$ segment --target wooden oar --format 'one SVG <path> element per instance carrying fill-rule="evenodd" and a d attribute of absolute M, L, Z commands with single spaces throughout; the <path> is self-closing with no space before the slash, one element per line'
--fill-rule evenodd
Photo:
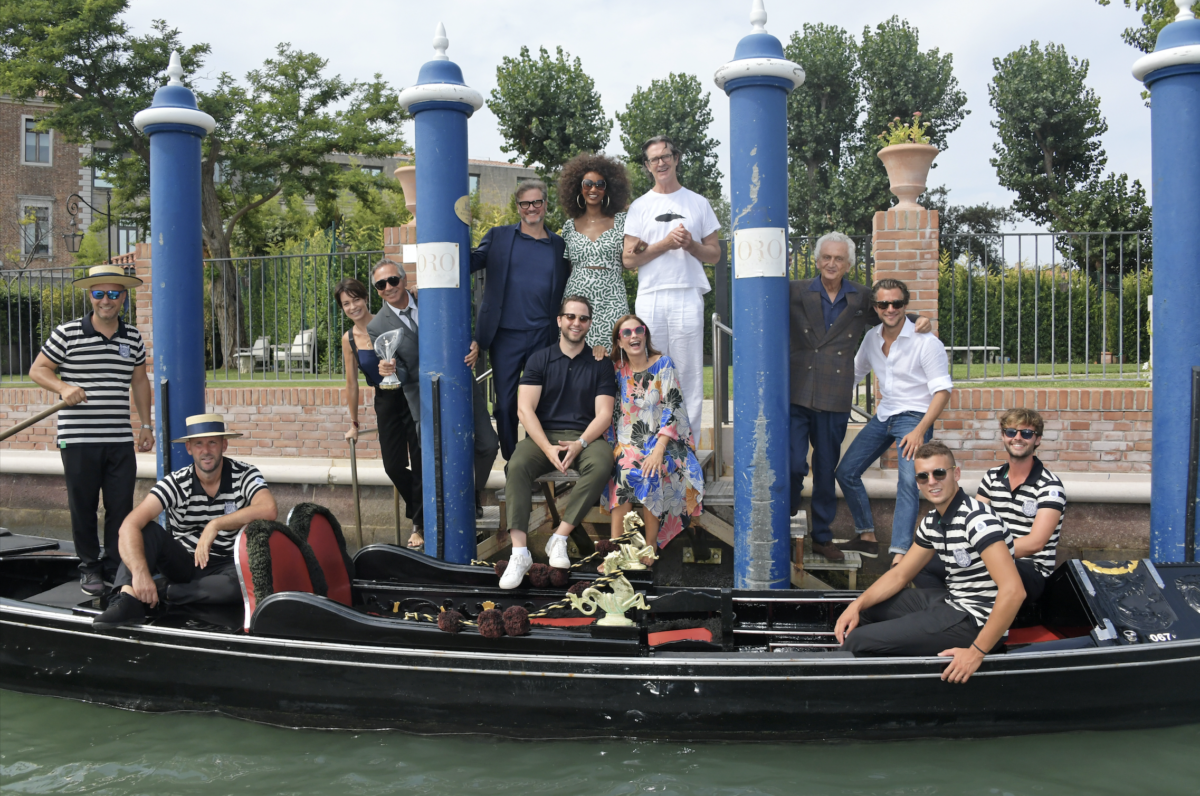
<path fill-rule="evenodd" d="M 37 414 L 0 433 L 0 442 L 35 424 L 55 413 L 60 410 L 67 407 L 68 403 L 64 400 L 57 403 Z"/>
<path fill-rule="evenodd" d="M 351 465 L 352 485 L 355 515 L 356 534 L 359 548 L 363 548 L 363 538 L 361 522 L 361 508 L 360 503 L 356 456 L 356 439 L 351 439 L 350 457 Z M 376 427 L 359 432 L 359 436 L 377 432 Z"/>

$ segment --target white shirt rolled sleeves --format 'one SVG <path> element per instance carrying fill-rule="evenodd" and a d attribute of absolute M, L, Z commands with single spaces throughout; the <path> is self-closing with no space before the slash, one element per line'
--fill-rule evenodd
<path fill-rule="evenodd" d="M 916 334 L 914 322 L 906 319 L 898 337 L 892 344 L 888 356 L 883 353 L 882 323 L 868 331 L 855 357 L 855 383 L 873 371 L 877 379 L 882 397 L 875 415 L 882 421 L 900 413 L 912 411 L 923 413 L 927 411 L 935 393 L 953 388 L 946 351 L 942 342 L 934 334 Z"/>

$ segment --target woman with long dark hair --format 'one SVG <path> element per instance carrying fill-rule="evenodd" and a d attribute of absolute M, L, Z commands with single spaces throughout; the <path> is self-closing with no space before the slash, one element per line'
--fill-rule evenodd
<path fill-rule="evenodd" d="M 621 534 L 624 517 L 636 500 L 641 505 L 647 543 L 664 547 L 682 528 L 682 515 L 697 516 L 701 513 L 704 479 L 691 439 L 691 429 L 674 363 L 652 346 L 650 330 L 637 315 L 627 314 L 617 321 L 611 334 L 612 354 L 618 385 L 613 421 L 606 435 L 614 448 L 615 471 L 603 496 L 612 512 L 611 534 L 614 539 Z"/>
<path fill-rule="evenodd" d="M 629 198 L 629 183 L 624 163 L 600 154 L 582 153 L 564 164 L 559 181 L 559 200 L 569 219 L 561 230 L 572 269 L 563 295 L 585 295 L 593 305 L 593 322 L 586 341 L 598 358 L 607 354 L 611 332 L 617 319 L 630 311 L 623 277 L 622 252 L 626 206 Z"/>
<path fill-rule="evenodd" d="M 359 382 L 358 378 L 360 370 L 368 385 L 374 387 L 382 381 L 378 369 L 379 359 L 374 350 L 367 328 L 374 315 L 370 312 L 367 288 L 358 279 L 346 278 L 339 282 L 334 291 L 335 301 L 354 325 L 341 337 L 342 351 L 345 368 L 347 395 L 347 406 L 350 418 L 350 427 L 344 435 L 347 440 L 357 440 L 359 428 L 358 413 Z"/>

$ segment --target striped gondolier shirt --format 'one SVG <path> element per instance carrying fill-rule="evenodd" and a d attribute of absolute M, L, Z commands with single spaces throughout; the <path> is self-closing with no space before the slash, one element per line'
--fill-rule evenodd
<path fill-rule="evenodd" d="M 146 362 L 144 342 L 137 328 L 120 321 L 113 338 L 106 338 L 94 329 L 90 314 L 58 326 L 43 345 L 41 352 L 58 367 L 58 376 L 64 383 L 83 388 L 88 396 L 86 401 L 59 411 L 57 419 L 58 442 L 59 448 L 81 444 L 132 443 L 134 439 L 130 419 L 130 389 L 134 368 Z"/>
<path fill-rule="evenodd" d="M 1060 512 L 1057 526 L 1042 550 L 1028 557 L 1040 574 L 1047 578 L 1054 571 L 1056 559 L 1056 551 L 1066 507 L 1065 489 L 1060 479 L 1043 465 L 1035 455 L 1030 475 L 1014 492 L 1011 488 L 1008 480 L 1009 464 L 1005 464 L 988 470 L 981 480 L 976 496 L 988 499 L 994 513 L 1001 518 L 1014 539 L 1028 535 L 1031 531 L 1034 519 L 1039 510 L 1049 508 Z"/>
<path fill-rule="evenodd" d="M 945 565 L 947 572 L 946 583 L 948 604 L 973 616 L 979 626 L 984 625 L 994 606 L 998 593 L 998 588 L 980 555 L 988 547 L 997 542 L 1006 544 L 1010 557 L 1013 545 L 1011 536 L 999 518 L 991 512 L 987 506 L 970 497 L 960 488 L 943 516 L 933 509 L 923 519 L 917 529 L 914 542 L 918 545 L 935 551 Z"/>
<path fill-rule="evenodd" d="M 151 491 L 167 512 L 172 533 L 189 551 L 194 551 L 205 526 L 210 521 L 248 506 L 256 493 L 267 486 L 259 470 L 252 465 L 224 457 L 220 485 L 215 496 L 209 497 L 195 474 L 194 465 L 172 472 L 156 484 Z M 232 555 L 238 529 L 219 531 L 210 551 L 212 555 Z"/>

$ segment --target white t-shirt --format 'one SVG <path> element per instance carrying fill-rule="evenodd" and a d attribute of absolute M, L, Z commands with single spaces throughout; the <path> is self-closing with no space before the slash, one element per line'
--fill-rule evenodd
<path fill-rule="evenodd" d="M 624 229 L 625 235 L 637 238 L 649 245 L 664 240 L 672 230 L 682 224 L 697 242 L 721 228 L 709 201 L 685 187 L 670 194 L 649 192 L 634 201 L 628 211 Z M 638 269 L 639 293 L 678 288 L 697 288 L 702 295 L 711 289 L 701 262 L 682 248 L 666 252 Z"/>

